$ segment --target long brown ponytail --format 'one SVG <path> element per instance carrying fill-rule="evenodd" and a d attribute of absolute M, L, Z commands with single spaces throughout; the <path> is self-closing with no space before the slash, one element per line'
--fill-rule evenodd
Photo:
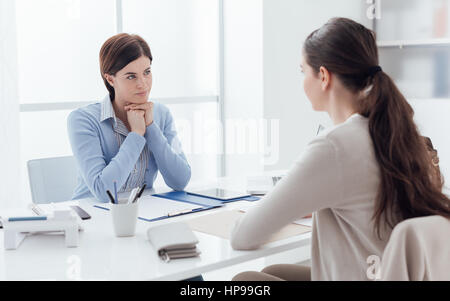
<path fill-rule="evenodd" d="M 318 73 L 321 66 L 326 67 L 328 71 L 336 75 L 346 87 L 352 91 L 361 93 L 359 113 L 369 119 L 369 129 L 380 170 L 381 179 L 375 206 L 373 218 L 379 236 L 383 219 L 391 228 L 401 221 L 409 218 L 433 215 L 439 215 L 450 218 L 450 199 L 442 193 L 443 181 L 432 162 L 425 140 L 420 134 L 413 119 L 414 111 L 388 75 L 380 69 L 378 59 L 378 51 L 374 32 L 349 19 L 341 18 L 334 18 L 310 35 L 305 42 L 304 51 L 307 63 Z"/>

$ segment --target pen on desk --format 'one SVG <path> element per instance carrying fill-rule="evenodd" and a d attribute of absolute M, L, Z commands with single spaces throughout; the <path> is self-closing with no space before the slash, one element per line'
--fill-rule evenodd
<path fill-rule="evenodd" d="M 111 201 L 111 203 L 115 204 L 113 203 L 115 203 L 114 198 L 109 190 L 106 191 L 106 192 Z"/>
<path fill-rule="evenodd" d="M 141 196 L 146 187 L 146 185 L 145 183 L 138 193 L 132 203 L 136 202 Z"/>
<path fill-rule="evenodd" d="M 187 209 L 185 210 L 184 210 L 168 213 L 167 216 L 170 217 L 179 215 L 192 212 L 194 211 L 191 209 Z"/>
<path fill-rule="evenodd" d="M 116 203 L 118 204 L 117 187 L 117 181 L 114 181 L 114 186 L 115 200 L 114 198 L 115 202 Z"/>

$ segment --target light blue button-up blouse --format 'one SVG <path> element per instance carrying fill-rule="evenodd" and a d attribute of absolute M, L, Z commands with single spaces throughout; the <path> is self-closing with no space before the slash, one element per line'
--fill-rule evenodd
<path fill-rule="evenodd" d="M 183 190 L 190 180 L 191 170 L 177 137 L 172 115 L 167 107 L 159 103 L 154 103 L 153 109 L 154 119 L 153 123 L 147 127 L 144 137 L 133 132 L 129 132 L 121 120 L 116 117 L 109 95 L 102 102 L 86 106 L 70 113 L 67 124 L 70 143 L 79 168 L 78 184 L 71 199 L 93 197 L 102 202 L 110 202 L 106 190 L 114 191 L 114 181 L 116 181 L 119 192 L 128 191 L 145 183 L 151 188 L 159 170 L 167 185 L 175 190 Z"/>

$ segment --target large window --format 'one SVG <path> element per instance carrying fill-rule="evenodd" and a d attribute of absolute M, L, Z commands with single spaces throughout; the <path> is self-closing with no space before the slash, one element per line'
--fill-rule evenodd
<path fill-rule="evenodd" d="M 106 39 L 119 32 L 139 34 L 149 43 L 154 57 L 153 70 L 154 81 L 150 100 L 167 104 L 173 113 L 178 128 L 181 141 L 186 145 L 186 153 L 193 168 L 193 180 L 217 175 L 218 169 L 217 150 L 218 136 L 202 141 L 202 150 L 195 148 L 197 136 L 203 134 L 195 126 L 194 118 L 208 118 L 217 119 L 219 107 L 218 69 L 219 45 L 219 15 L 218 0 L 62 0 L 16 0 L 16 11 L 18 58 L 18 85 L 21 113 L 21 159 L 23 190 L 28 192 L 29 186 L 25 163 L 31 159 L 71 155 L 66 126 L 66 119 L 69 113 L 78 107 L 101 100 L 108 93 L 100 76 L 98 56 L 100 48 Z M 156 185 L 162 184 L 159 176 Z M 29 199 L 29 194 L 25 192 L 24 197 Z"/>
<path fill-rule="evenodd" d="M 98 53 L 103 42 L 109 37 L 116 33 L 116 25 L 114 1 L 106 0 L 87 1 L 83 0 L 17 0 L 16 6 L 19 82 L 19 95 L 21 104 L 85 101 L 92 101 L 101 97 L 105 92 L 99 73 Z"/>
<path fill-rule="evenodd" d="M 194 96 L 217 95 L 218 33 L 218 8 L 217 1 L 205 0 L 128 0 L 123 2 L 123 32 L 139 33 L 150 45 L 154 59 L 152 68 L 155 82 L 154 89 L 152 93 L 153 97 L 181 97 Z"/>

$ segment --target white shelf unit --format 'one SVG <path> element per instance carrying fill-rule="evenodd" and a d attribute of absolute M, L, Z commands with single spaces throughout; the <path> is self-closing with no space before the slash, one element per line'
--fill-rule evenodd
<path fill-rule="evenodd" d="M 441 46 L 446 47 L 450 47 L 450 38 L 444 38 L 440 39 L 435 39 L 413 40 L 405 40 L 383 41 L 378 41 L 377 44 L 379 48 L 401 48 L 399 49 L 406 47 L 436 47 Z"/>
<path fill-rule="evenodd" d="M 450 99 L 450 67 L 450 41 L 450 28 L 449 23 L 450 7 L 450 0 L 422 2 L 418 0 L 398 0 L 390 2 L 384 1 L 375 7 L 382 9 L 378 14 L 383 17 L 372 19 L 372 28 L 378 37 L 377 44 L 379 49 L 380 61 L 383 68 L 391 76 L 408 99 Z M 436 9 L 440 4 L 447 9 L 438 11 Z"/>
<path fill-rule="evenodd" d="M 380 5 L 375 6 L 381 8 L 381 19 L 373 19 L 372 28 L 377 34 L 377 44 L 379 48 L 380 62 L 382 66 L 393 79 L 415 111 L 414 119 L 422 135 L 430 137 L 434 146 L 438 151 L 441 172 L 445 180 L 445 193 L 450 195 L 450 141 L 448 137 L 450 126 L 447 115 L 450 110 L 450 26 L 450 7 L 448 8 L 447 23 L 448 29 L 438 33 L 430 31 L 426 34 L 414 23 L 431 24 L 425 19 L 436 17 L 429 14 L 431 10 L 423 7 L 427 5 L 432 5 L 432 0 L 375 0 L 382 1 Z M 415 18 L 406 16 L 410 13 L 415 13 Z M 446 0 L 449 6 L 450 0 Z"/>

